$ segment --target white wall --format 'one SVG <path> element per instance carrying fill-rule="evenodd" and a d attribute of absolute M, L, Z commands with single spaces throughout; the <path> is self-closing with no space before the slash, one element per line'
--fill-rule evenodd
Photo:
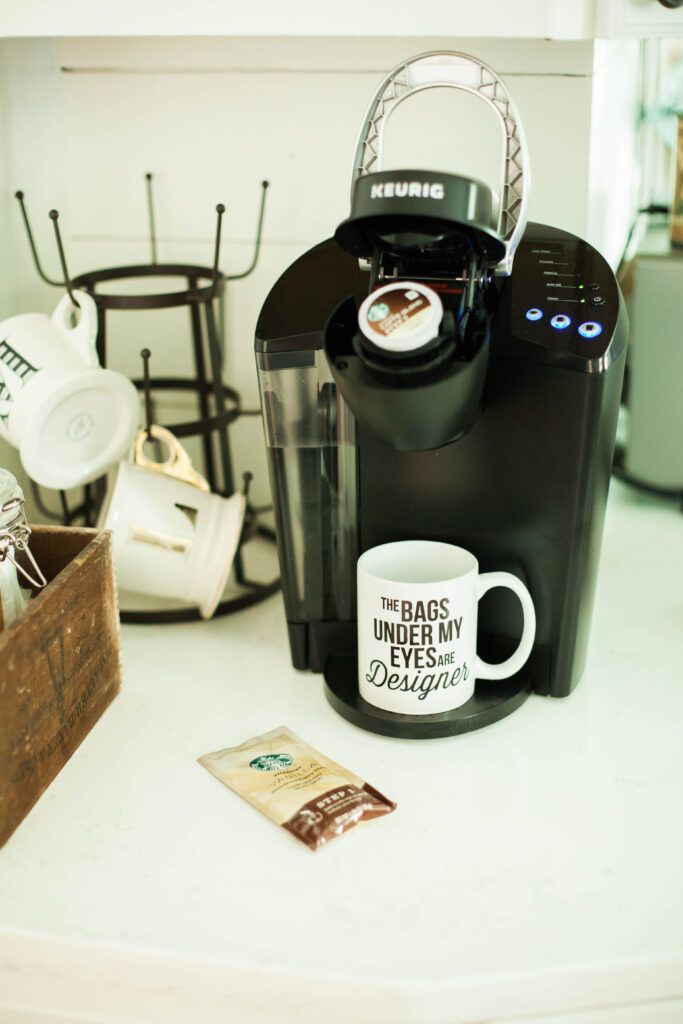
<path fill-rule="evenodd" d="M 640 96 L 641 41 L 630 40 L 621 42 L 597 41 L 595 47 L 593 84 L 591 108 L 591 129 L 589 171 L 590 190 L 586 238 L 601 250 L 614 269 L 619 265 L 642 190 L 639 139 L 636 127 L 640 117 Z"/>
<path fill-rule="evenodd" d="M 57 300 L 45 286 L 41 286 L 27 259 L 28 248 L 19 232 L 19 214 L 14 194 L 24 180 L 30 182 L 33 203 L 47 211 L 51 206 L 58 206 L 63 199 L 58 95 L 55 86 L 55 47 L 50 40 L 32 41 L 16 40 L 0 44 L 0 126 L 2 130 L 0 168 L 2 193 L 0 199 L 0 319 L 28 310 L 46 308 Z M 23 485 L 31 508 L 29 488 L 15 449 L 0 441 L 0 464 L 15 474 Z M 58 266 L 52 258 L 47 272 L 58 273 Z"/>
<path fill-rule="evenodd" d="M 37 281 L 13 193 L 23 189 L 46 272 L 60 275 L 48 209 L 58 207 L 71 273 L 149 260 L 144 173 L 153 172 L 160 261 L 212 263 L 216 203 L 226 203 L 221 264 L 226 273 L 240 272 L 250 261 L 262 178 L 270 180 L 262 255 L 256 273 L 228 289 L 226 380 L 243 393 L 247 407 L 259 403 L 253 355 L 253 333 L 259 309 L 272 283 L 298 254 L 330 234 L 347 213 L 350 164 L 358 128 L 374 89 L 387 71 L 405 57 L 430 49 L 457 49 L 483 58 L 501 74 L 519 108 L 528 138 L 532 171 L 531 217 L 588 236 L 599 246 L 617 236 L 610 213 L 600 221 L 594 211 L 611 207 L 612 197 L 601 195 L 597 208 L 588 177 L 593 173 L 601 194 L 606 175 L 597 174 L 591 151 L 597 140 L 592 118 L 607 124 L 617 106 L 619 131 L 628 135 L 630 112 L 622 109 L 623 91 L 606 71 L 595 73 L 594 43 L 446 38 L 202 38 L 10 40 L 1 41 L 4 151 L 2 277 L 3 316 L 33 308 L 50 311 L 59 293 Z M 387 164 L 436 167 L 481 177 L 498 188 L 501 144 L 494 115 L 482 102 L 451 90 L 429 90 L 400 107 L 387 130 Z M 183 311 L 109 315 L 110 365 L 132 375 L 139 374 L 139 349 L 146 345 L 153 351 L 153 374 L 187 373 L 190 369 L 187 318 Z M 268 500 L 260 421 L 255 418 L 241 420 L 232 433 L 239 471 L 253 470 L 256 501 Z M 187 418 L 176 398 L 161 409 L 165 421 Z M 622 76 L 633 75 L 633 67 L 620 65 Z M 615 215 L 623 220 L 622 197 Z"/>

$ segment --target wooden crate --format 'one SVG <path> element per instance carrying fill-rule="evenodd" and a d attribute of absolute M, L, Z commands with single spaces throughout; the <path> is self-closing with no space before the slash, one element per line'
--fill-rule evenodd
<path fill-rule="evenodd" d="M 36 526 L 31 536 L 31 549 L 48 582 L 11 625 L 0 633 L 0 843 L 1 847 L 68 760 L 117 693 L 121 683 L 121 650 L 117 592 L 111 534 L 98 530 Z"/>

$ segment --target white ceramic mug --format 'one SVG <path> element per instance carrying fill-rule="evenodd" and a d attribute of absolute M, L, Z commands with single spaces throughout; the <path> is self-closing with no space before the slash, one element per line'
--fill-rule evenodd
<path fill-rule="evenodd" d="M 213 615 L 219 602 L 240 541 L 246 506 L 245 494 L 237 493 L 228 498 L 209 492 L 207 483 L 191 467 L 185 451 L 165 428 L 153 426 L 152 436 L 171 447 L 172 457 L 163 463 L 154 463 L 142 457 L 143 431 L 138 436 L 132 461 L 122 461 L 99 517 L 98 527 L 113 531 L 113 544 L 119 587 L 135 593 L 174 598 L 190 606 L 197 606 L 202 617 L 208 619 Z"/>
<path fill-rule="evenodd" d="M 358 559 L 358 664 L 360 696 L 375 706 L 398 714 L 423 715 L 445 712 L 461 706 L 473 695 L 475 679 L 503 679 L 521 670 L 529 655 L 535 637 L 535 614 L 532 599 L 525 585 L 515 576 L 506 572 L 479 573 L 476 557 L 461 547 L 436 541 L 412 540 L 389 543 L 368 550 Z M 478 600 L 491 588 L 499 586 L 511 588 L 520 599 L 524 615 L 523 633 L 516 651 L 501 664 L 487 664 L 476 654 Z"/>
<path fill-rule="evenodd" d="M 37 483 L 50 488 L 67 489 L 96 479 L 128 451 L 139 424 L 140 406 L 138 393 L 131 381 L 122 374 L 100 367 L 95 345 L 98 319 L 97 308 L 92 296 L 78 290 L 74 295 L 80 307 L 76 311 L 68 294 L 60 300 L 51 318 L 41 313 L 19 314 L 0 323 L 0 436 L 17 448 L 27 474 Z M 70 326 L 73 312 L 78 316 L 76 326 Z"/>

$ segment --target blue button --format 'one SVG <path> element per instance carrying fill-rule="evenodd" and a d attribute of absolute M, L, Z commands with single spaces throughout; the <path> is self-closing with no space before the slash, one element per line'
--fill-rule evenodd
<path fill-rule="evenodd" d="M 553 317 L 550 322 L 552 327 L 558 330 L 562 330 L 568 327 L 572 323 L 569 317 L 563 314 L 558 314 Z"/>
<path fill-rule="evenodd" d="M 598 336 L 602 331 L 602 326 L 596 322 L 589 321 L 582 324 L 578 327 L 579 334 L 586 338 L 592 339 Z"/>
<path fill-rule="evenodd" d="M 539 320 L 543 317 L 543 313 L 540 309 L 536 308 L 530 308 L 526 313 L 526 318 L 531 321 L 535 321 Z"/>

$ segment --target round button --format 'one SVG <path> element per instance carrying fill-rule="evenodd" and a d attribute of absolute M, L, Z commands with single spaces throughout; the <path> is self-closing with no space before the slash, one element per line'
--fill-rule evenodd
<path fill-rule="evenodd" d="M 597 337 L 602 331 L 602 326 L 596 322 L 589 321 L 580 325 L 578 329 L 580 335 L 586 338 L 591 339 Z"/>
<path fill-rule="evenodd" d="M 587 286 L 590 291 L 595 292 L 599 291 L 600 285 L 597 283 L 591 283 Z"/>
<path fill-rule="evenodd" d="M 543 313 L 540 309 L 536 308 L 530 308 L 526 313 L 526 318 L 531 321 L 538 321 L 543 317 Z"/>
<path fill-rule="evenodd" d="M 592 305 L 598 307 L 604 305 L 605 301 L 606 301 L 604 297 L 600 295 L 594 295 L 590 301 Z"/>
<path fill-rule="evenodd" d="M 569 317 L 563 314 L 558 314 L 552 317 L 550 322 L 552 327 L 558 330 L 562 330 L 566 328 L 570 325 L 571 321 Z"/>

